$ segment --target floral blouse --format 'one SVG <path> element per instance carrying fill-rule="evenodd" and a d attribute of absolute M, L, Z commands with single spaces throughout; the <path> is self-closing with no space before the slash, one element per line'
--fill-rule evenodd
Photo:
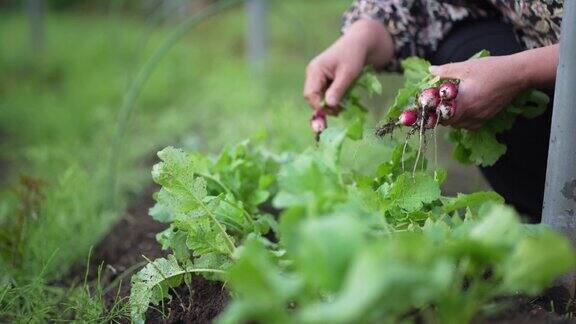
<path fill-rule="evenodd" d="M 430 57 L 436 50 L 439 44 L 455 24 L 464 20 L 473 19 L 500 18 L 512 25 L 520 42 L 528 49 L 555 44 L 559 42 L 564 0 L 355 0 L 350 9 L 344 14 L 343 23 L 343 33 L 353 23 L 360 19 L 372 19 L 382 22 L 394 39 L 395 45 L 395 58 L 399 59 L 414 55 L 424 57 Z M 395 71 L 399 70 L 399 65 L 396 59 L 385 69 Z"/>

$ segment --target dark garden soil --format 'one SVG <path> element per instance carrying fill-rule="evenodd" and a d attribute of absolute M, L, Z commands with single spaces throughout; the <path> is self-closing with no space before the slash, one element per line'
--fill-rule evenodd
<path fill-rule="evenodd" d="M 551 288 L 540 297 L 536 298 L 532 298 L 520 296 L 503 300 L 498 305 L 500 310 L 497 315 L 480 317 L 473 321 L 474 324 L 486 323 L 511 324 L 541 324 L 539 323 L 553 324 L 576 323 L 574 316 L 574 306 L 566 291 L 559 288 Z"/>
<path fill-rule="evenodd" d="M 158 188 L 150 187 L 142 196 L 135 200 L 122 219 L 93 251 L 88 278 L 95 279 L 99 267 L 101 267 L 101 282 L 104 287 L 114 282 L 123 282 L 107 293 L 104 300 L 112 306 L 118 291 L 121 298 L 129 296 L 131 275 L 143 265 L 145 255 L 150 260 L 166 255 L 155 240 L 155 234 L 163 230 L 166 226 L 153 220 L 148 214 L 148 209 L 153 205 L 152 194 Z M 209 323 L 225 308 L 230 296 L 221 283 L 211 282 L 201 277 L 195 277 L 190 287 L 181 287 L 172 292 L 173 298 L 162 307 L 149 310 L 146 316 L 148 323 Z M 541 298 L 532 298 L 520 297 L 499 301 L 497 315 L 477 317 L 473 323 L 576 323 L 570 316 L 557 314 L 551 311 L 552 306 L 558 313 L 574 313 L 574 306 L 569 304 L 570 300 L 564 291 L 551 289 Z M 73 271 L 73 277 L 82 278 L 86 271 L 85 267 L 80 267 Z"/>

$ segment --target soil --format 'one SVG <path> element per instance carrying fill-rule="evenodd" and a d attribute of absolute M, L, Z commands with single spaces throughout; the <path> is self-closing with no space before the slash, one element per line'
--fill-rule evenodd
<path fill-rule="evenodd" d="M 496 315 L 487 315 L 477 318 L 472 322 L 475 324 L 492 323 L 497 324 L 538 324 L 542 323 L 551 324 L 567 324 L 576 323 L 576 321 L 573 317 L 574 311 L 574 306 L 567 295 L 567 291 L 563 291 L 562 288 L 552 288 L 536 299 L 524 296 L 519 296 L 498 301 L 499 311 Z M 552 307 L 562 315 L 555 312 L 551 309 Z"/>
<path fill-rule="evenodd" d="M 152 193 L 157 191 L 158 187 L 151 187 L 131 205 L 126 214 L 112 230 L 94 250 L 92 254 L 88 278 L 95 280 L 100 266 L 101 270 L 101 283 L 105 288 L 109 283 L 123 281 L 118 287 L 120 299 L 129 296 L 131 275 L 140 268 L 145 260 L 143 256 L 153 259 L 167 255 L 155 240 L 155 234 L 165 229 L 167 225 L 154 221 L 148 214 L 148 210 L 153 204 Z M 193 277 L 192 285 L 177 288 L 172 293 L 172 299 L 159 307 L 151 308 L 146 315 L 147 323 L 209 323 L 223 311 L 229 300 L 229 294 L 221 283 L 208 281 L 201 276 Z M 559 313 L 576 314 L 575 308 L 566 292 L 559 289 L 551 289 L 537 299 L 520 296 L 498 301 L 498 309 L 494 311 L 497 315 L 485 315 L 474 319 L 472 323 L 508 323 L 512 324 L 537 323 L 576 323 L 572 316 L 558 314 L 552 311 L 552 306 Z M 112 306 L 118 292 L 117 288 L 109 291 L 105 297 L 107 304 Z M 72 278 L 83 278 L 86 271 L 85 267 L 79 267 L 72 272 Z M 269 209 L 269 213 L 278 214 L 277 210 Z M 264 210 L 270 206 L 264 206 Z"/>
<path fill-rule="evenodd" d="M 114 282 L 119 282 L 119 298 L 126 298 L 130 294 L 130 276 L 142 267 L 145 260 L 143 256 L 151 260 L 167 255 L 155 239 L 155 234 L 166 228 L 167 226 L 152 219 L 148 214 L 148 209 L 154 205 L 152 194 L 159 188 L 151 186 L 146 192 L 129 207 L 125 215 L 119 222 L 95 249 L 92 253 L 88 278 L 92 280 L 97 278 L 98 269 L 101 268 L 100 279 L 102 286 L 105 287 Z M 173 298 L 161 307 L 151 308 L 146 315 L 147 323 L 209 323 L 223 310 L 230 296 L 221 283 L 208 281 L 202 277 L 198 276 L 194 278 L 190 287 L 181 287 L 172 292 Z M 106 293 L 105 298 L 107 305 L 113 305 L 117 297 L 118 287 Z M 85 267 L 78 267 L 72 271 L 71 278 L 82 278 L 86 272 Z"/>

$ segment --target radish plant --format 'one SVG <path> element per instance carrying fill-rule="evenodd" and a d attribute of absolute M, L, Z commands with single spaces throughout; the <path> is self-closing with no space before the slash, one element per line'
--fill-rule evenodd
<path fill-rule="evenodd" d="M 152 262 L 133 277 L 130 301 L 133 320 L 142 323 L 147 306 L 160 304 L 174 286 L 191 283 L 191 275 L 201 275 L 211 280 L 224 281 L 233 294 L 231 303 L 217 321 L 221 323 L 258 322 L 329 322 L 388 321 L 393 322 L 425 316 L 430 321 L 462 323 L 469 322 L 486 305 L 496 299 L 521 293 L 537 294 L 557 277 L 574 266 L 576 257 L 567 240 L 545 227 L 521 224 L 517 215 L 496 192 L 480 192 L 452 197 L 442 195 L 441 185 L 446 175 L 444 171 L 410 173 L 403 170 L 402 163 L 414 163 L 417 153 L 415 149 L 396 146 L 389 160 L 383 162 L 374 174 L 366 176 L 342 164 L 340 157 L 342 146 L 348 139 L 347 130 L 332 127 L 323 133 L 318 147 L 296 155 L 274 155 L 247 143 L 224 151 L 220 157 L 213 159 L 169 148 L 159 153 L 163 161 L 154 168 L 154 179 L 163 186 L 156 196 L 157 204 L 151 211 L 153 217 L 171 224 L 169 229 L 159 234 L 158 241 L 173 255 Z M 277 221 L 261 209 L 265 200 L 281 211 Z"/>
<path fill-rule="evenodd" d="M 171 226 L 156 237 L 171 256 L 152 261 L 132 278 L 130 302 L 133 322 L 144 323 L 147 308 L 170 297 L 170 289 L 183 284 L 191 285 L 192 274 L 225 282 L 232 294 L 232 300 L 217 323 L 329 323 L 424 321 L 454 323 L 470 323 L 489 303 L 515 294 L 537 295 L 558 277 L 576 266 L 576 255 L 566 239 L 543 226 L 522 224 L 517 214 L 494 191 L 445 196 L 440 188 L 447 175 L 443 170 L 405 170 L 405 165 L 428 165 L 419 148 L 398 144 L 372 175 L 362 174 L 343 163 L 341 157 L 345 142 L 361 139 L 364 131 L 365 107 L 360 101 L 362 91 L 379 92 L 380 84 L 369 71 L 348 94 L 341 109 L 315 111 L 310 124 L 320 143 L 303 152 L 274 154 L 262 148 L 260 144 L 244 142 L 226 149 L 218 156 L 213 158 L 168 147 L 158 154 L 162 161 L 153 168 L 152 176 L 162 188 L 155 196 L 157 203 L 150 211 L 151 216 Z M 408 80 L 388 114 L 386 133 L 402 128 L 422 134 L 438 125 L 440 119 L 453 114 L 457 85 L 456 80 L 440 80 L 429 75 L 426 61 L 411 59 L 404 63 Z M 457 144 L 468 150 L 460 159 L 481 164 L 496 158 L 490 141 L 474 143 L 480 147 L 468 148 L 469 143 L 497 134 L 501 128 L 486 128 L 480 133 L 457 130 L 450 135 Z M 327 127 L 327 116 L 338 114 L 346 120 L 345 128 Z M 509 108 L 498 119 L 519 116 L 517 109 Z M 532 99 L 533 93 L 518 99 L 519 105 Z M 269 215 L 270 205 L 279 213 L 275 216 Z M 500 119 L 494 125 L 504 125 Z"/>

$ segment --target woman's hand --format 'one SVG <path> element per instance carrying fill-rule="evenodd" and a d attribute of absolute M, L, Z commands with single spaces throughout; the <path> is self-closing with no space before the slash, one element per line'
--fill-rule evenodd
<path fill-rule="evenodd" d="M 431 68 L 431 73 L 437 76 L 461 80 L 459 91 L 455 116 L 444 124 L 448 125 L 470 129 L 478 129 L 488 120 L 492 118 L 513 101 L 520 92 L 533 88 L 549 88 L 554 86 L 558 57 L 559 45 L 553 45 L 545 47 L 526 51 L 513 55 L 489 57 L 444 65 Z"/>
<path fill-rule="evenodd" d="M 304 96 L 311 107 L 317 110 L 322 109 L 321 102 L 324 97 L 328 107 L 334 108 L 338 107 L 342 98 L 350 86 L 363 70 L 364 66 L 369 64 L 377 67 L 385 64 L 393 57 L 392 40 L 389 34 L 381 23 L 371 20 L 360 20 L 353 24 L 342 37 L 337 40 L 333 45 L 310 62 L 307 68 L 306 79 L 304 89 Z"/>
<path fill-rule="evenodd" d="M 522 78 L 513 56 L 502 56 L 498 57 L 490 57 L 431 67 L 431 73 L 442 78 L 455 79 L 460 79 L 459 91 L 455 115 L 443 124 L 452 126 L 465 128 L 474 130 L 479 128 L 488 120 L 492 118 L 513 101 L 517 95 L 528 87 L 527 81 Z"/>

